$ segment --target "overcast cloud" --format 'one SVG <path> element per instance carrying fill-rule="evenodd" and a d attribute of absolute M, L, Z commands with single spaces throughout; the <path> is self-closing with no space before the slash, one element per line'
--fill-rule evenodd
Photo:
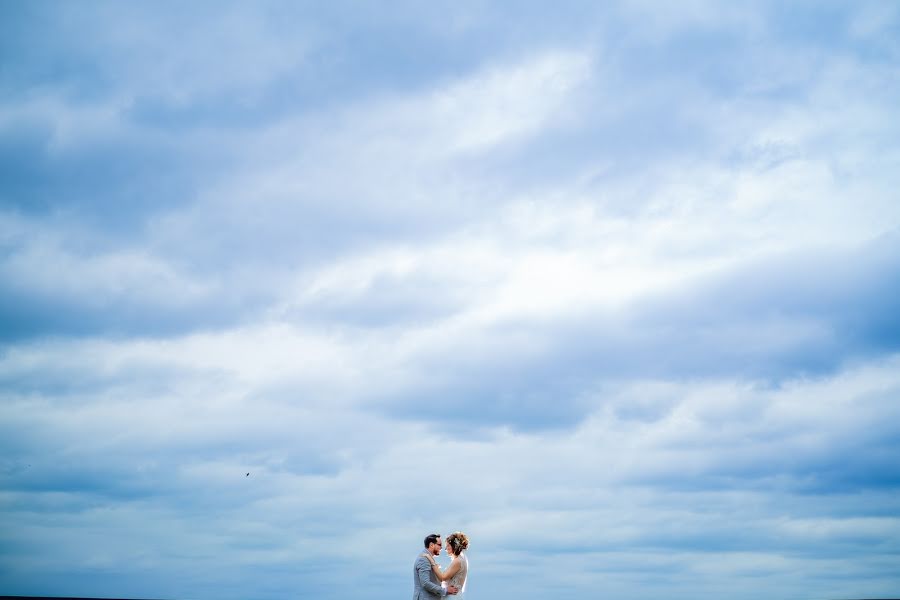
<path fill-rule="evenodd" d="M 898 597 L 900 582 L 900 6 L 893 2 L 483 3 L 0 2 L 0 594 L 194 599 L 397 598 L 411 593 L 410 567 L 425 535 L 463 530 L 471 537 L 469 598 L 773 598 Z"/>

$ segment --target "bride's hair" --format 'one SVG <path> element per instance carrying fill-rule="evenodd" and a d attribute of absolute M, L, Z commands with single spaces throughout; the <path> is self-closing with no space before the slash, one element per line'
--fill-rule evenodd
<path fill-rule="evenodd" d="M 446 537 L 446 545 L 452 550 L 453 554 L 458 556 L 460 552 L 467 549 L 469 545 L 469 539 L 463 532 L 455 532 Z"/>

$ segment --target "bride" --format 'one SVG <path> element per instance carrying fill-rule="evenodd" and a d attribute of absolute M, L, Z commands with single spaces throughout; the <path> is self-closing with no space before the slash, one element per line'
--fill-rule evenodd
<path fill-rule="evenodd" d="M 445 550 L 452 559 L 446 570 L 442 571 L 432 555 L 427 556 L 434 572 L 439 580 L 453 586 L 457 587 L 459 591 L 455 598 L 460 600 L 464 597 L 468 568 L 468 562 L 465 552 L 469 544 L 468 536 L 461 532 L 455 532 L 446 537 L 445 544 Z"/>

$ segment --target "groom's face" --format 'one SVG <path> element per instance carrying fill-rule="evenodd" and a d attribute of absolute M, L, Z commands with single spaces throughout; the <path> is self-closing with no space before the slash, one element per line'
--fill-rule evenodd
<path fill-rule="evenodd" d="M 429 545 L 429 549 L 434 556 L 438 556 L 440 553 L 442 545 L 442 541 L 439 537 L 437 540 Z"/>

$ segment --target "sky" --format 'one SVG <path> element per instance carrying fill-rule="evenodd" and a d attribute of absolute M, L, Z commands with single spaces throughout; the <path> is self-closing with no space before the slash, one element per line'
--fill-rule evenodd
<path fill-rule="evenodd" d="M 900 596 L 900 4 L 894 2 L 603 2 L 65 2 L 0 0 L 0 594 L 219 600 L 395 599 L 412 593 L 412 565 L 426 535 L 462 530 L 470 537 L 468 599 L 869 598 Z"/>

